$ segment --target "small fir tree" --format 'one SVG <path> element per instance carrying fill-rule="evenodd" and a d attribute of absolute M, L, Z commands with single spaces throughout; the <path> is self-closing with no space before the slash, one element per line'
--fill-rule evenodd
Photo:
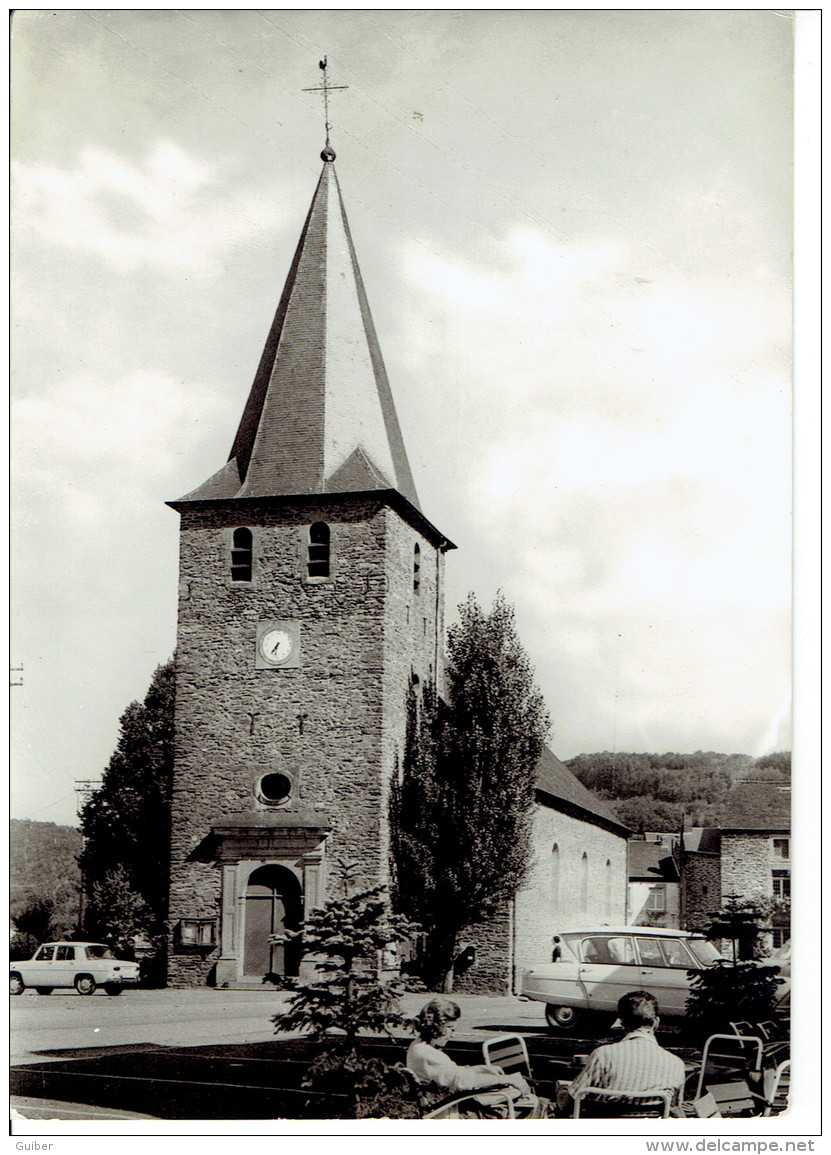
<path fill-rule="evenodd" d="M 779 987 L 784 981 L 779 975 L 779 966 L 765 966 L 756 961 L 762 953 L 761 935 L 764 929 L 759 925 L 762 915 L 753 902 L 732 894 L 726 898 L 723 909 L 716 913 L 705 934 L 711 940 L 728 940 L 732 942 L 731 957 L 718 964 L 688 972 L 691 979 L 690 993 L 686 1003 L 687 1022 L 692 1033 L 701 1042 L 714 1033 L 730 1032 L 730 1022 L 741 1021 L 756 1025 L 763 1022 L 782 1023 L 778 1007 Z"/>
<path fill-rule="evenodd" d="M 383 885 L 342 898 L 328 901 L 322 909 L 312 911 L 300 930 L 279 936 L 275 941 L 301 943 L 306 960 L 314 963 L 314 975 L 306 981 L 297 978 L 286 981 L 294 993 L 286 1010 L 272 1017 L 277 1034 L 299 1031 L 324 1047 L 304 1077 L 304 1085 L 315 1092 L 336 1096 L 345 1106 L 330 1117 L 418 1117 L 419 1111 L 418 1084 L 402 1063 L 392 1064 L 362 1053 L 361 1040 L 380 1033 L 392 1038 L 392 1029 L 406 1025 L 397 1000 L 407 987 L 398 975 L 382 982 L 381 975 L 385 959 L 414 937 L 420 929 L 403 916 L 391 912 Z M 351 868 L 341 867 L 345 880 Z"/>

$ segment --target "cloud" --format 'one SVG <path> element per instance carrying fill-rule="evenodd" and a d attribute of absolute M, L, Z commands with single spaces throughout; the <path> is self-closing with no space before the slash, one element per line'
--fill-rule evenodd
<path fill-rule="evenodd" d="M 632 748 L 682 747 L 685 734 L 711 733 L 714 747 L 757 749 L 774 730 L 787 691 L 790 518 L 789 287 L 751 269 L 727 283 L 720 277 L 681 280 L 673 269 L 650 268 L 650 284 L 637 284 L 626 249 L 598 243 L 559 245 L 549 235 L 523 229 L 505 239 L 511 257 L 498 269 L 456 264 L 451 270 L 422 250 L 407 253 L 407 269 L 419 299 L 405 347 L 431 368 L 423 375 L 436 413 L 456 394 L 454 420 L 434 423 L 435 457 L 449 462 L 471 537 L 494 568 L 526 625 L 528 646 L 551 698 L 561 697 L 569 719 L 563 739 L 571 753 L 627 736 Z M 441 325 L 439 347 L 454 350 L 450 363 L 431 355 L 435 326 Z"/>
<path fill-rule="evenodd" d="M 185 272 L 208 274 L 215 272 L 224 252 L 243 241 L 274 229 L 278 216 L 276 202 L 249 190 L 217 187 L 222 177 L 216 168 L 192 157 L 173 141 L 158 141 L 142 162 L 133 162 L 101 147 L 82 147 L 73 166 L 64 168 L 43 164 L 13 163 L 12 174 L 14 225 L 18 245 L 29 239 L 60 248 L 93 253 L 120 272 L 130 272 L 145 266 L 178 274 Z"/>

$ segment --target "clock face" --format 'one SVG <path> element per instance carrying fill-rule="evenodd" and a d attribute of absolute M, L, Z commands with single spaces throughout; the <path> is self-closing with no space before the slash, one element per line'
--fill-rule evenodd
<path fill-rule="evenodd" d="M 295 668 L 299 665 L 300 635 L 299 622 L 272 620 L 262 620 L 257 627 L 256 654 L 256 669 Z"/>
<path fill-rule="evenodd" d="M 260 644 L 262 656 L 268 662 L 274 664 L 281 664 L 290 656 L 293 648 L 293 638 L 284 630 L 279 628 L 270 630 L 263 635 Z"/>

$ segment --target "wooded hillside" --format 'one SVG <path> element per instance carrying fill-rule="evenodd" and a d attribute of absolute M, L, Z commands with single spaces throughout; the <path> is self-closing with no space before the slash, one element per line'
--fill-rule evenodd
<path fill-rule="evenodd" d="M 51 920 L 54 934 L 61 936 L 74 930 L 77 924 L 79 905 L 80 871 L 77 860 L 82 844 L 81 834 L 77 828 L 36 821 L 12 819 L 10 823 L 10 913 L 13 919 L 39 903 L 52 903 Z"/>
<path fill-rule="evenodd" d="M 783 825 L 790 821 L 790 752 L 778 752 L 758 758 L 746 755 L 697 751 L 691 754 L 659 754 L 609 753 L 581 754 L 565 763 L 584 785 L 611 803 L 621 821 L 634 831 L 674 831 L 679 829 L 683 816 L 687 826 L 729 826 Z"/>

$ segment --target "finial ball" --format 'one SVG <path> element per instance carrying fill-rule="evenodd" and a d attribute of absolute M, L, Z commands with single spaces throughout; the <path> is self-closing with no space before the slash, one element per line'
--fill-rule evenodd
<path fill-rule="evenodd" d="M 327 145 L 320 154 L 321 158 L 324 162 L 332 162 L 336 159 L 336 155 L 333 149 Z"/>

